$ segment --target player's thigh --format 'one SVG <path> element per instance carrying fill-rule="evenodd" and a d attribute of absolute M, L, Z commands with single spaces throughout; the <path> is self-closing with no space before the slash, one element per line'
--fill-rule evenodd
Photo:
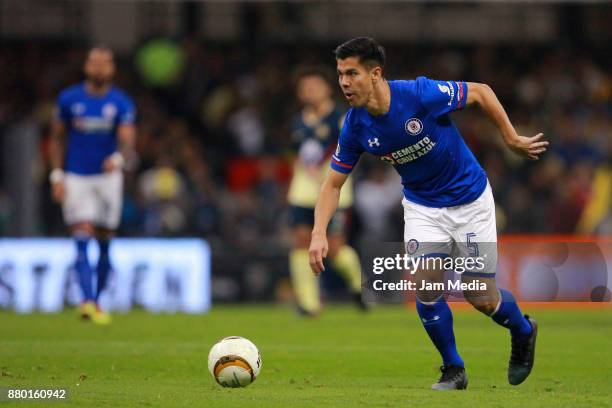
<path fill-rule="evenodd" d="M 435 256 L 437 255 L 448 256 L 453 248 L 453 241 L 451 232 L 442 222 L 443 209 L 425 207 L 404 199 L 402 202 L 404 210 L 404 240 L 406 252 L 409 256 Z"/>
<path fill-rule="evenodd" d="M 453 247 L 452 237 L 449 231 L 441 222 L 443 209 L 427 208 L 403 199 L 404 213 L 404 240 L 406 253 L 415 260 L 415 282 L 417 286 L 417 295 L 421 301 L 427 302 L 437 300 L 444 292 L 438 284 L 443 281 L 444 273 L 442 260 L 450 255 Z"/>
<path fill-rule="evenodd" d="M 293 247 L 299 249 L 308 248 L 311 237 L 311 233 L 314 223 L 314 208 L 295 206 L 290 206 L 289 211 L 289 216 L 293 239 Z M 338 210 L 331 219 L 327 229 L 330 255 L 332 258 L 339 248 L 345 243 L 344 234 L 347 216 L 345 210 Z"/>
<path fill-rule="evenodd" d="M 105 173 L 97 177 L 96 183 L 97 209 L 96 226 L 110 230 L 116 230 L 119 224 L 121 216 L 123 195 L 123 173 L 120 171 L 114 171 L 109 173 Z"/>
<path fill-rule="evenodd" d="M 434 302 L 445 294 L 446 285 L 443 283 L 444 279 L 445 271 L 443 267 L 446 257 L 441 254 L 433 256 L 424 256 L 420 258 L 420 263 L 416 270 L 414 277 L 414 281 L 416 285 L 416 293 L 419 300 L 423 302 Z"/>
<path fill-rule="evenodd" d="M 294 249 L 307 249 L 309 246 L 311 235 L 312 226 L 302 224 L 295 226 L 291 229 L 293 242 L 292 243 Z"/>
<path fill-rule="evenodd" d="M 328 236 L 328 241 L 329 249 L 328 256 L 333 259 L 337 254 L 340 249 L 346 244 L 346 239 L 344 235 L 340 233 L 330 233 Z"/>
<path fill-rule="evenodd" d="M 455 251 L 456 261 L 463 262 L 464 266 L 463 275 L 478 278 L 494 278 L 496 273 L 498 256 L 497 247 L 497 233 L 496 228 L 495 205 L 489 185 L 476 201 L 452 210 L 452 216 L 457 225 L 452 234 L 456 244 Z"/>
<path fill-rule="evenodd" d="M 89 176 L 83 176 L 71 173 L 67 173 L 65 177 L 65 197 L 62 204 L 62 208 L 64 219 L 67 225 L 74 226 L 81 224 L 94 223 L 96 219 L 96 203 L 97 199 L 92 178 Z"/>
<path fill-rule="evenodd" d="M 300 249 L 308 248 L 309 244 L 310 244 L 311 234 L 314 222 L 314 208 L 311 208 L 291 205 L 289 208 L 289 222 L 292 230 L 293 248 Z"/>

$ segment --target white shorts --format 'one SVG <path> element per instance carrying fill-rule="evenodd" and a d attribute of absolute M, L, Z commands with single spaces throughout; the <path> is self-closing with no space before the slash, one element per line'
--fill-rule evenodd
<path fill-rule="evenodd" d="M 66 195 L 63 204 L 63 213 L 65 221 L 68 225 L 84 222 L 89 222 L 96 226 L 114 230 L 119 226 L 122 206 L 123 182 L 123 171 L 112 171 L 114 172 L 92 175 L 80 175 L 73 173 L 66 173 L 65 180 Z"/>
<path fill-rule="evenodd" d="M 489 183 L 478 199 L 470 203 L 453 207 L 437 208 L 428 207 L 403 199 L 405 228 L 404 229 L 404 241 L 407 253 L 413 256 L 433 256 L 458 258 L 463 257 L 481 258 L 484 267 L 465 272 L 469 276 L 481 276 L 485 277 L 494 276 L 497 266 L 497 239 L 495 209 L 495 204 Z"/>

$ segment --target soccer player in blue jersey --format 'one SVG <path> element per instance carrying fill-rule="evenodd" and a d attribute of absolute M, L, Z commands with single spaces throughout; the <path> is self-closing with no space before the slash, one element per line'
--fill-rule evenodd
<path fill-rule="evenodd" d="M 53 199 L 62 204 L 64 218 L 76 243 L 77 256 L 75 265 L 83 295 L 83 302 L 80 308 L 82 317 L 91 319 L 94 323 L 105 324 L 110 322 L 110 315 L 99 308 L 98 299 L 106 285 L 111 267 L 109 256 L 109 244 L 120 222 L 123 188 L 123 167 L 125 159 L 131 154 L 135 139 L 135 108 L 133 102 L 125 92 L 111 83 L 115 70 L 113 52 L 105 47 L 94 47 L 88 53 L 84 67 L 85 81 L 63 90 L 57 100 L 56 117 L 51 126 L 51 139 L 50 158 L 52 169 L 50 176 Z M 92 285 L 93 269 L 88 260 L 87 247 L 92 237 L 98 241 L 100 253 L 96 268 L 97 283 L 95 292 Z"/>
<path fill-rule="evenodd" d="M 534 361 L 537 326 L 533 319 L 522 314 L 510 291 L 496 287 L 495 276 L 497 259 L 496 248 L 497 239 L 493 196 L 485 173 L 465 143 L 449 116 L 449 112 L 477 104 L 497 126 L 506 145 L 515 152 L 535 161 L 548 145 L 541 134 L 530 137 L 518 135 L 493 91 L 485 84 L 451 81 L 439 81 L 421 77 L 414 80 L 387 80 L 383 74 L 385 59 L 384 49 L 372 38 L 354 38 L 337 47 L 335 53 L 340 87 L 350 105 L 330 169 L 321 189 L 315 210 L 315 219 L 309 251 L 310 265 L 316 275 L 324 271 L 323 260 L 328 251 L 326 227 L 336 208 L 342 186 L 363 152 L 371 153 L 394 166 L 402 178 L 404 197 L 404 240 L 408 254 L 428 257 L 475 256 L 486 253 L 489 259 L 485 268 L 476 272 L 465 272 L 460 276 L 464 283 L 482 282 L 477 288 L 464 291 L 465 298 L 477 309 L 510 331 L 512 348 L 508 371 L 508 382 L 514 386 L 523 382 L 531 372 Z M 427 266 L 416 270 L 417 290 L 417 311 L 427 333 L 442 357 L 441 377 L 431 388 L 438 390 L 466 389 L 467 381 L 464 363 L 456 348 L 451 311 L 444 297 L 444 291 L 422 288 L 421 283 L 442 283 L 444 272 L 441 267 Z"/>

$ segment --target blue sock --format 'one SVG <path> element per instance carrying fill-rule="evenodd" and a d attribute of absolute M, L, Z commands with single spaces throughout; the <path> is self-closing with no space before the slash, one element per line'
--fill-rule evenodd
<path fill-rule="evenodd" d="M 501 299 L 499 307 L 495 313 L 491 316 L 494 321 L 500 325 L 509 329 L 512 336 L 526 337 L 531 334 L 532 329 L 531 325 L 521 312 L 512 293 L 504 289 L 499 289 Z"/>
<path fill-rule="evenodd" d="M 77 257 L 75 267 L 78 275 L 79 281 L 83 294 L 85 302 L 94 300 L 94 297 L 92 283 L 92 271 L 87 256 L 87 247 L 89 239 L 89 236 L 80 235 L 75 237 L 77 249 Z"/>
<path fill-rule="evenodd" d="M 464 367 L 464 363 L 457 351 L 453 329 L 453 318 L 452 313 L 445 299 L 441 298 L 433 304 L 423 304 L 417 298 L 416 307 L 422 323 L 430 338 L 442 356 L 443 364 Z"/>
<path fill-rule="evenodd" d="M 105 289 L 111 267 L 109 253 L 109 240 L 98 240 L 99 248 L 100 253 L 97 266 L 97 281 L 96 302 L 99 298 L 101 293 Z"/>

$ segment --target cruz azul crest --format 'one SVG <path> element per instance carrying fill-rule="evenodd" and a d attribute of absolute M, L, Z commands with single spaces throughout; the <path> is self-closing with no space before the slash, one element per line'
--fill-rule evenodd
<path fill-rule="evenodd" d="M 412 118 L 408 120 L 407 120 L 405 124 L 405 129 L 408 134 L 411 135 L 415 136 L 421 133 L 423 129 L 423 125 L 420 119 L 416 118 Z"/>

